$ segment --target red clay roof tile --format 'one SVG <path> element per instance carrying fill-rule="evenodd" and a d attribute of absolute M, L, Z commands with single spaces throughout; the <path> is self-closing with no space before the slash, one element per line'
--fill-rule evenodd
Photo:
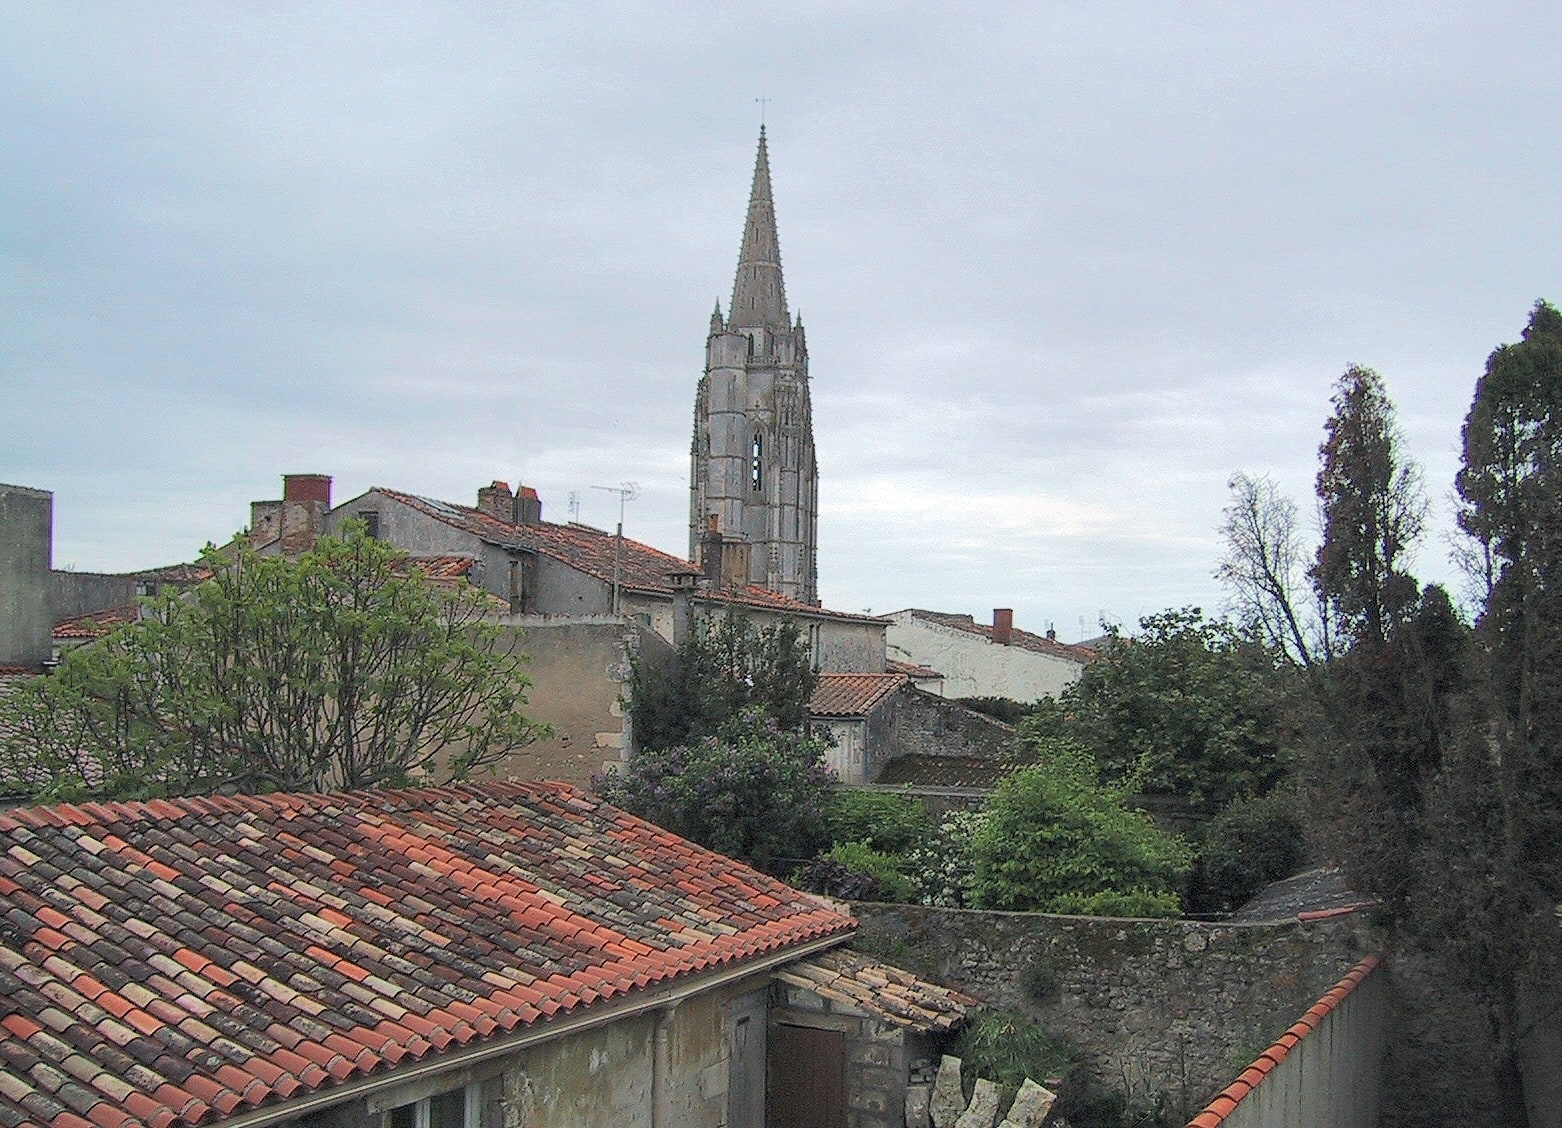
<path fill-rule="evenodd" d="M 18 939 L 0 941 L 0 989 L 11 1011 L 0 1023 L 0 1068 L 24 1087 L 0 1087 L 0 1123 L 39 1124 L 75 1115 L 83 1128 L 120 1128 L 128 1119 L 157 1128 L 188 1128 L 210 1116 L 307 1094 L 345 1080 L 688 974 L 849 932 L 854 922 L 827 905 L 565 787 L 538 783 L 325 796 L 230 797 L 0 812 L 0 909 Z"/>

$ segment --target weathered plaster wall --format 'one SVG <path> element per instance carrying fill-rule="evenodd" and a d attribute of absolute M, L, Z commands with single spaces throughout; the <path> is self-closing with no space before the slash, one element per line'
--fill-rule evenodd
<path fill-rule="evenodd" d="M 50 568 L 52 545 L 52 492 L 17 486 L 0 485 L 0 663 L 36 667 L 51 658 L 53 617 L 50 599 Z"/>
<path fill-rule="evenodd" d="M 881 623 L 840 620 L 817 620 L 820 625 L 818 650 L 815 661 L 822 672 L 838 673 L 883 673 L 886 667 L 886 625 Z"/>
<path fill-rule="evenodd" d="M 1190 1118 L 1377 944 L 1359 916 L 1272 926 L 1238 926 L 1186 921 L 1144 921 L 942 909 L 917 906 L 855 904 L 852 909 L 861 922 L 858 945 L 990 1003 L 1027 1012 L 1080 1047 L 1085 1068 L 1101 1087 L 1124 1093 L 1144 1107 L 1160 1101 L 1174 1113 Z"/>
<path fill-rule="evenodd" d="M 308 1118 L 310 1128 L 371 1128 L 381 1123 L 379 1111 L 401 1102 L 460 1087 L 468 1081 L 482 1082 L 482 1128 L 648 1128 L 652 1125 L 654 1049 L 657 1019 L 654 1011 L 551 1040 L 468 1071 L 455 1071 L 445 1080 L 435 1078 L 340 1105 Z M 736 986 L 685 1000 L 668 1020 L 668 1103 L 671 1124 L 693 1128 L 717 1128 L 727 1123 L 729 1046 L 727 1036 L 729 1005 L 743 994 Z"/>
<path fill-rule="evenodd" d="M 606 616 L 567 618 L 517 616 L 506 619 L 505 647 L 516 647 L 529 658 L 525 673 L 531 679 L 526 715 L 554 726 L 554 736 L 516 750 L 493 766 L 488 774 L 497 779 L 558 779 L 585 786 L 608 765 L 627 760 L 630 741 L 629 721 L 623 705 L 630 674 L 628 654 L 644 645 L 666 645 L 635 624 Z"/>
<path fill-rule="evenodd" d="M 49 599 L 53 621 L 103 610 L 126 606 L 135 602 L 137 594 L 137 581 L 130 575 L 87 573 L 57 570 L 49 575 Z"/>
<path fill-rule="evenodd" d="M 916 619 L 904 612 L 894 618 L 888 630 L 888 654 L 897 660 L 929 666 L 945 676 L 944 694 L 950 698 L 988 696 L 1006 697 L 1023 703 L 1056 696 L 1080 677 L 1083 667 L 1075 662 L 1015 646 L 995 644 L 984 637 L 960 629 Z"/>
<path fill-rule="evenodd" d="M 1261 1076 L 1246 1074 L 1243 1079 L 1245 1091 L 1234 1090 L 1227 1094 L 1238 1102 L 1226 1115 L 1221 1128 L 1374 1128 L 1379 1122 L 1382 1062 L 1389 1004 L 1386 973 L 1381 967 L 1366 976 L 1309 1030 L 1295 1029 L 1300 1039 L 1287 1048 L 1281 1060 Z"/>

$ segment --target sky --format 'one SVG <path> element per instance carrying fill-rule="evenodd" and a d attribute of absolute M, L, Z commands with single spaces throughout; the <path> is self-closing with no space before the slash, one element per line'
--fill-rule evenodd
<path fill-rule="evenodd" d="M 1489 352 L 1519 336 L 1535 300 L 1562 301 L 1561 6 L 1551 3 L 837 3 L 41 4 L 0 1 L 0 481 L 54 491 L 54 567 L 116 572 L 182 561 L 247 525 L 250 500 L 279 497 L 284 472 L 330 473 L 337 502 L 379 485 L 467 504 L 493 479 L 536 487 L 547 518 L 614 527 L 623 482 L 639 488 L 623 509 L 627 536 L 686 555 L 691 411 L 712 307 L 731 292 L 761 115 L 767 128 L 787 296 L 807 326 L 820 483 L 820 590 L 827 608 L 885 613 L 910 606 L 976 615 L 1012 606 L 1016 625 L 1074 641 L 1173 606 L 1221 610 L 1219 529 L 1233 473 L 1270 474 L 1307 515 L 1332 384 L 1351 363 L 1381 372 L 1433 507 L 1417 574 L 1457 584 L 1448 556 L 1461 424 Z"/>

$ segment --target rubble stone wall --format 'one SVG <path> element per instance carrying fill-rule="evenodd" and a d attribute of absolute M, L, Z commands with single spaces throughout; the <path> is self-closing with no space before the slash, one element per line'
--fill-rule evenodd
<path fill-rule="evenodd" d="M 1187 921 L 1106 919 L 858 903 L 852 909 L 861 922 L 858 946 L 989 1003 L 1027 1013 L 1079 1047 L 1081 1066 L 1102 1090 L 1124 1094 L 1135 1106 L 1189 1119 L 1379 943 L 1359 914 L 1308 923 L 1234 925 Z"/>

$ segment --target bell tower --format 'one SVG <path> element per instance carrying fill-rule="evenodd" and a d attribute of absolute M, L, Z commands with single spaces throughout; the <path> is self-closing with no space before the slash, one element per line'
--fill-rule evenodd
<path fill-rule="evenodd" d="M 718 302 L 710 323 L 704 372 L 696 395 L 691 461 L 690 557 L 718 585 L 745 581 L 817 606 L 817 509 L 818 477 L 813 438 L 805 335 L 800 316 L 794 322 L 787 313 L 765 133 L 762 125 L 733 292 L 725 319 Z M 746 577 L 734 573 L 734 562 L 746 562 Z"/>

